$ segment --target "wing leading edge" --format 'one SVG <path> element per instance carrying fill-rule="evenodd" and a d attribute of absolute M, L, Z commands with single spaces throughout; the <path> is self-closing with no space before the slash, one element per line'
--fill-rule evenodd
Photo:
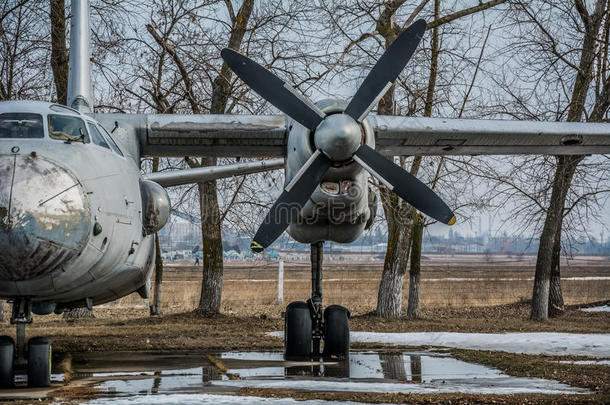
<path fill-rule="evenodd" d="M 610 154 L 610 123 L 583 123 L 466 119 L 452 119 L 394 116 L 370 116 L 376 135 L 376 149 L 384 155 L 506 155 L 510 154 L 521 155 L 544 154 L 560 155 L 575 154 Z"/>
<path fill-rule="evenodd" d="M 610 123 L 589 123 L 431 118 L 369 115 L 376 137 L 376 149 L 384 155 L 480 155 L 587 154 L 610 154 Z M 282 115 L 185 115 L 95 114 L 100 121 L 117 123 L 118 127 L 129 127 L 138 136 L 140 156 L 180 157 L 189 156 L 244 157 L 284 157 L 286 153 L 288 125 L 300 125 L 289 121 Z"/>

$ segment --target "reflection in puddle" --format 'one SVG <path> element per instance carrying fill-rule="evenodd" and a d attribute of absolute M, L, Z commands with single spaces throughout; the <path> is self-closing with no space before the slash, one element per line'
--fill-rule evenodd
<path fill-rule="evenodd" d="M 158 359 L 154 369 L 111 373 L 98 368 L 88 375 L 101 380 L 97 387 L 109 397 L 160 394 L 228 394 L 245 387 L 317 391 L 358 391 L 388 393 L 434 393 L 457 392 L 486 394 L 491 393 L 557 393 L 567 394 L 586 393 L 587 391 L 548 380 L 507 376 L 496 369 L 455 359 L 444 353 L 420 352 L 366 352 L 351 352 L 349 359 L 342 361 L 284 361 L 282 353 L 242 352 L 228 352 L 217 355 L 227 369 L 224 373 L 200 355 L 190 357 L 166 359 L 166 363 Z M 139 359 L 139 367 L 150 363 L 151 359 Z M 87 372 L 86 367 L 78 372 Z"/>

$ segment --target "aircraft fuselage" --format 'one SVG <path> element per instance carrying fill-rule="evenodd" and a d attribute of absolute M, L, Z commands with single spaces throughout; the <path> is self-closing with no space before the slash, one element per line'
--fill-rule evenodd
<path fill-rule="evenodd" d="M 154 237 L 143 232 L 140 165 L 116 145 L 110 145 L 113 141 L 92 118 L 62 106 L 47 103 L 15 101 L 0 103 L 0 206 L 0 297 L 7 299 L 19 297 L 30 297 L 33 302 L 66 305 L 76 305 L 86 298 L 90 298 L 93 304 L 100 304 L 128 294 L 146 285 L 154 260 Z M 76 133 L 67 134 L 56 129 L 64 118 L 68 121 L 81 122 L 85 129 L 76 127 Z M 84 142 L 76 138 L 79 133 L 85 137 Z"/>

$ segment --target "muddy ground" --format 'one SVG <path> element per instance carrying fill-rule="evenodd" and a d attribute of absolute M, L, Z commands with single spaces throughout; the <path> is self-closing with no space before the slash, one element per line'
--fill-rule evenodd
<path fill-rule="evenodd" d="M 44 335 L 52 338 L 55 355 L 59 360 L 65 353 L 97 351 L 184 351 L 213 352 L 231 350 L 282 350 L 282 341 L 266 335 L 265 332 L 281 330 L 284 326 L 282 317 L 271 317 L 262 313 L 257 316 L 232 316 L 220 315 L 213 318 L 202 317 L 192 312 L 179 313 L 160 317 L 150 317 L 144 309 L 97 308 L 95 319 L 85 319 L 67 322 L 59 317 L 52 319 L 42 318 L 29 328 L 29 336 Z M 610 399 L 610 366 L 561 364 L 556 361 L 575 358 L 567 356 L 537 356 L 453 349 L 452 353 L 459 358 L 492 366 L 512 375 L 549 378 L 575 386 L 592 389 L 596 394 L 581 396 L 541 395 L 405 394 L 341 393 L 289 392 L 278 390 L 248 388 L 240 390 L 238 394 L 277 397 L 286 396 L 298 399 L 324 399 L 395 403 L 547 403 L 579 402 L 608 403 Z M 582 333 L 608 333 L 610 329 L 610 312 L 586 312 L 570 307 L 564 316 L 542 324 L 528 320 L 529 308 L 528 303 L 516 303 L 510 305 L 456 309 L 438 308 L 423 311 L 421 319 L 380 320 L 372 315 L 356 315 L 351 320 L 351 329 L 361 331 L 392 332 L 425 331 L 487 332 L 542 331 Z M 88 386 L 80 387 L 68 387 L 54 394 L 55 400 L 76 403 L 95 395 Z M 357 344 L 353 347 L 384 349 L 380 344 Z M 0 329 L 0 334 L 13 334 L 13 328 L 4 324 Z"/>
<path fill-rule="evenodd" d="M 228 268 L 221 315 L 211 318 L 202 317 L 192 312 L 194 297 L 170 296 L 174 284 L 176 291 L 183 291 L 180 283 L 192 281 L 196 296 L 199 269 L 188 267 L 169 267 L 166 292 L 168 301 L 164 316 L 150 317 L 145 302 L 132 296 L 114 303 L 94 308 L 95 318 L 66 321 L 60 316 L 35 317 L 35 321 L 28 329 L 28 337 L 47 336 L 53 340 L 53 348 L 58 360 L 66 353 L 101 351 L 182 351 L 213 352 L 231 350 L 282 350 L 283 342 L 264 333 L 283 329 L 283 306 L 277 305 L 276 265 L 266 265 L 259 268 Z M 522 264 L 494 264 L 491 273 L 476 265 L 443 266 L 424 269 L 423 282 L 434 288 L 437 303 L 444 293 L 450 295 L 455 292 L 439 279 L 450 275 L 463 289 L 460 305 L 434 305 L 424 299 L 420 319 L 380 319 L 372 315 L 374 298 L 369 297 L 378 284 L 379 272 L 367 268 L 339 263 L 324 275 L 329 278 L 353 282 L 354 286 L 338 281 L 331 281 L 326 286 L 330 303 L 344 303 L 352 309 L 351 330 L 382 332 L 444 331 L 451 332 L 539 332 L 610 333 L 610 312 L 585 312 L 577 309 L 582 306 L 608 304 L 610 267 L 605 264 L 574 266 L 569 270 L 572 280 L 565 285 L 572 296 L 567 300 L 570 305 L 563 316 L 541 323 L 529 321 L 529 307 L 523 292 L 531 288 L 532 269 Z M 574 358 L 566 356 L 537 356 L 454 349 L 452 353 L 459 358 L 492 366 L 512 375 L 551 378 L 568 384 L 593 390 L 595 394 L 583 396 L 515 395 L 470 395 L 460 394 L 442 395 L 288 392 L 265 389 L 242 389 L 238 394 L 277 397 L 288 396 L 297 399 L 311 398 L 394 403 L 563 403 L 567 402 L 596 403 L 610 403 L 610 366 L 562 364 L 556 361 Z M 306 266 L 297 266 L 287 270 L 285 277 L 289 280 L 284 305 L 296 294 L 308 295 L 308 270 Z M 97 394 L 89 387 L 66 386 L 54 401 L 77 403 Z M 486 298 L 501 290 L 505 301 L 512 298 L 513 303 L 501 305 L 484 305 Z M 234 300 L 244 294 L 272 297 L 250 304 L 247 298 Z M 0 334 L 14 335 L 14 328 L 6 323 L 0 325 Z M 582 291 L 597 299 L 586 301 L 577 298 Z M 366 293 L 353 289 L 363 282 L 368 286 Z M 356 346 L 384 349 L 382 344 Z M 268 280 L 249 283 L 251 279 Z"/>

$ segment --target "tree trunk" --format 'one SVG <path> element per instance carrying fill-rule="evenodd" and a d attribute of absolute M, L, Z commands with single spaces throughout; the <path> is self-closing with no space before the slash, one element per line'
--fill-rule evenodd
<path fill-rule="evenodd" d="M 87 309 L 89 308 L 83 307 L 77 307 L 79 308 L 75 308 L 68 310 L 66 310 L 63 314 L 63 319 L 74 319 L 89 318 L 93 318 L 95 317 L 92 310 Z"/>
<path fill-rule="evenodd" d="M 67 100 L 68 74 L 68 54 L 66 46 L 65 5 L 64 0 L 50 0 L 51 47 L 51 64 L 57 96 L 57 102 L 66 106 Z"/>
<path fill-rule="evenodd" d="M 411 244 L 411 231 L 413 210 L 383 185 L 380 185 L 380 192 L 382 196 L 381 200 L 386 218 L 388 234 L 387 247 L 382 275 L 378 292 L 376 315 L 385 318 L 399 317 L 401 313 L 404 279 L 409 256 L 409 251 Z M 376 23 L 377 30 L 383 37 L 385 41 L 385 50 L 389 47 L 397 37 L 401 27 L 396 26 L 394 15 L 397 9 L 402 5 L 403 1 L 397 1 L 386 5 Z M 380 115 L 394 115 L 394 97 L 395 85 L 392 85 L 379 101 L 376 112 Z M 405 161 L 402 159 L 401 164 Z"/>
<path fill-rule="evenodd" d="M 221 228 L 222 222 L 218 202 L 216 180 L 198 184 L 200 196 L 203 254 L 203 279 L 199 305 L 195 312 L 207 316 L 212 316 L 219 313 L 222 293 L 223 267 L 223 254 Z M 226 62 L 222 64 L 220 74 L 212 81 L 212 92 L 210 114 L 224 114 L 231 92 L 230 82 L 232 77 L 232 73 Z M 236 16 L 232 17 L 232 28 L 227 47 L 236 50 L 240 48 L 254 4 L 254 0 L 244 0 Z M 211 166 L 217 163 L 217 158 L 203 158 L 199 166 Z M 194 168 L 194 159 L 188 159 L 189 165 Z"/>
<path fill-rule="evenodd" d="M 421 356 L 419 355 L 411 355 L 410 360 L 411 378 L 413 382 L 420 383 L 422 382 L 422 371 Z"/>
<path fill-rule="evenodd" d="M 203 252 L 203 276 L 200 300 L 196 312 L 206 316 L 212 316 L 220 312 L 220 308 L 222 292 L 223 270 L 223 257 L 221 227 L 221 218 L 218 203 L 216 181 L 211 181 L 198 185 L 200 197 Z M 206 158 L 206 165 L 216 165 L 216 158 Z"/>
<path fill-rule="evenodd" d="M 419 318 L 419 287 L 420 281 L 421 259 L 422 240 L 423 232 L 423 218 L 419 214 L 414 217 L 411 253 L 409 276 L 409 293 L 408 300 L 407 317 L 412 318 Z"/>
<path fill-rule="evenodd" d="M 390 380 L 407 381 L 407 377 L 403 354 L 404 353 L 379 353 L 379 358 L 381 366 L 384 379 Z"/>
<path fill-rule="evenodd" d="M 409 292 L 407 316 L 411 318 L 417 318 L 419 315 L 419 289 L 421 261 L 422 239 L 424 223 L 423 218 L 418 214 L 414 218 L 411 253 L 410 272 Z M 438 25 L 432 29 L 431 50 L 431 63 L 424 112 L 424 117 L 431 117 L 438 69 L 438 63 L 440 48 L 439 42 Z M 440 18 L 440 0 L 435 0 L 434 5 L 434 10 L 435 22 Z M 421 160 L 421 156 L 415 158 Z M 441 166 L 439 163 L 439 171 Z"/>
<path fill-rule="evenodd" d="M 163 315 L 162 302 L 162 293 L 163 271 L 163 261 L 158 234 L 156 232 L 155 237 L 155 251 L 156 255 L 155 260 L 155 276 L 154 291 L 153 302 L 150 306 L 150 316 L 159 316 Z"/>
<path fill-rule="evenodd" d="M 537 258 L 531 310 L 531 320 L 548 321 L 552 272 L 554 261 L 554 254 L 560 255 L 560 239 L 565 201 L 572 178 L 578 164 L 583 160 L 585 156 L 556 156 L 557 164 L 552 189 L 551 199 L 540 240 L 539 249 Z M 569 107 L 567 121 L 572 122 L 577 122 L 581 121 L 585 108 L 586 97 L 593 77 L 592 72 L 595 60 L 597 39 L 602 20 L 607 16 L 607 0 L 596 0 L 594 13 L 590 14 L 584 3 L 575 3 L 578 12 L 585 26 L 585 31 L 583 35 L 581 55 Z M 557 273 L 554 278 L 555 292 L 561 295 L 559 272 L 559 262 L 557 257 Z M 559 299 L 555 293 L 554 304 Z"/>
<path fill-rule="evenodd" d="M 159 238 L 157 233 L 155 233 L 155 278 L 153 302 L 150 306 L 150 316 L 159 316 L 163 315 L 162 304 L 162 292 L 163 270 L 163 261 Z M 159 168 L 159 157 L 154 157 L 152 163 L 152 172 L 158 172 Z M 157 107 L 161 107 L 159 103 Z"/>
<path fill-rule="evenodd" d="M 406 222 L 398 221 L 387 221 L 388 227 L 388 247 L 378 294 L 377 315 L 384 317 L 396 317 L 401 315 L 401 311 L 404 277 L 409 254 L 409 249 L 416 246 L 412 240 L 413 232 L 413 216 L 414 210 L 409 206 Z M 385 39 L 386 50 L 396 38 L 399 32 L 394 20 L 393 15 L 402 2 L 390 2 L 381 14 L 376 26 L 377 30 Z M 433 27 L 431 66 L 424 110 L 424 116 L 431 116 L 435 85 L 437 76 L 439 47 L 438 26 Z M 408 315 L 416 318 L 418 311 L 419 289 L 419 269 L 415 276 L 410 272 L 409 297 Z M 394 86 L 391 86 L 378 104 L 378 115 L 393 115 L 394 97 Z M 408 205 L 404 203 L 390 203 L 392 198 L 382 199 L 386 218 L 396 216 L 395 209 Z M 421 161 L 421 156 L 415 156 L 410 171 L 413 176 L 417 175 Z M 439 16 L 440 0 L 435 0 L 435 21 Z M 421 255 L 421 238 L 416 253 L 417 257 Z M 391 229 L 398 225 L 399 229 Z M 419 268 L 419 262 L 415 265 Z"/>
<path fill-rule="evenodd" d="M 551 199 L 540 240 L 537 258 L 532 301 L 531 315 L 531 319 L 539 321 L 548 321 L 549 305 L 551 274 L 551 270 L 553 266 L 553 259 L 556 241 L 560 244 L 560 239 L 563 211 L 566 196 L 574 173 L 578 164 L 584 158 L 578 155 L 576 156 L 557 156 L 557 166 L 553 182 L 552 189 Z M 555 283 L 561 282 L 557 277 Z"/>
<path fill-rule="evenodd" d="M 399 317 L 401 313 L 404 281 L 411 244 L 411 232 L 413 220 L 413 209 L 385 187 L 381 187 L 381 192 L 383 196 L 381 200 L 385 212 L 388 232 L 387 247 L 382 275 L 379 287 L 376 311 L 377 316 L 385 318 Z"/>
<path fill-rule="evenodd" d="M 561 253 L 561 241 L 562 221 L 561 219 L 557 230 L 554 243 L 551 263 L 550 284 L 549 293 L 548 316 L 551 317 L 557 317 L 561 315 L 565 312 L 563 296 L 562 296 L 560 267 Z"/>

